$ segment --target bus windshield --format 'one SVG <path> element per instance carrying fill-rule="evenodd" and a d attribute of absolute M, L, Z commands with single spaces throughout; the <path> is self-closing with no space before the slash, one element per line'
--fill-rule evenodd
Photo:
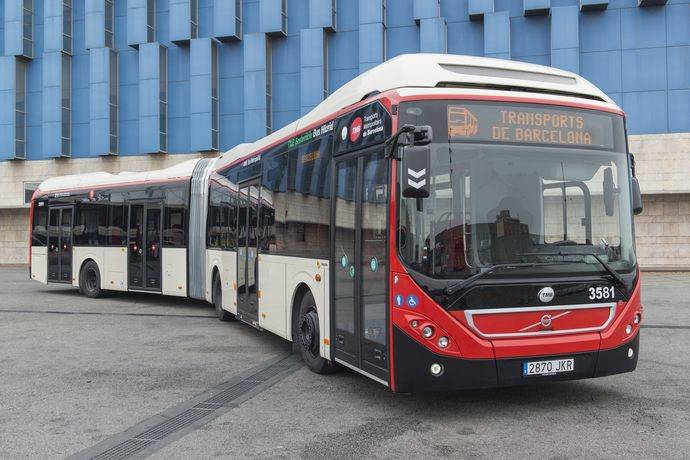
<path fill-rule="evenodd" d="M 585 254 L 594 254 L 616 271 L 630 273 L 635 265 L 630 190 L 630 172 L 622 117 L 605 113 L 549 106 L 485 103 L 454 101 L 419 101 L 401 106 L 401 123 L 432 126 L 433 131 L 426 198 L 400 198 L 398 244 L 401 258 L 412 269 L 432 278 L 464 278 L 494 265 L 535 262 L 587 262 L 582 264 L 562 263 L 571 271 L 575 265 L 583 265 L 576 270 L 601 270 L 601 264 Z M 579 256 L 555 257 L 555 254 L 583 254 Z"/>

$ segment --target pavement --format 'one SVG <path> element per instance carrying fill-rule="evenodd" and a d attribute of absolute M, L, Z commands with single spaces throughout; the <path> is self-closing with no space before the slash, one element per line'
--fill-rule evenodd
<path fill-rule="evenodd" d="M 639 364 L 636 372 L 597 379 L 491 390 L 417 395 L 393 394 L 381 385 L 346 369 L 327 377 L 310 373 L 291 353 L 290 343 L 240 323 L 223 323 L 215 319 L 211 306 L 202 302 L 144 294 L 113 294 L 101 299 L 86 299 L 71 288 L 30 282 L 25 268 L 0 268 L 0 458 L 89 458 L 105 452 L 112 458 L 124 458 L 131 454 L 158 459 L 278 457 L 299 458 L 466 458 L 558 457 L 563 458 L 688 458 L 690 453 L 690 273 L 643 273 L 644 316 Z"/>

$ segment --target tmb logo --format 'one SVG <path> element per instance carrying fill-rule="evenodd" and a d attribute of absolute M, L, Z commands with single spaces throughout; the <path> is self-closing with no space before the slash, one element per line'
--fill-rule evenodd
<path fill-rule="evenodd" d="M 350 142 L 354 142 L 358 141 L 361 136 L 362 132 L 363 123 L 361 117 L 356 117 L 353 121 L 350 126 L 350 131 L 349 136 Z"/>

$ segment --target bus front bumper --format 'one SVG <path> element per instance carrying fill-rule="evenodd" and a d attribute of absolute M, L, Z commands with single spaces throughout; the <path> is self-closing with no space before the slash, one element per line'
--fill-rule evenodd
<path fill-rule="evenodd" d="M 439 355 L 429 350 L 394 326 L 394 352 L 395 392 L 406 392 L 445 391 L 486 388 L 532 384 L 538 384 L 542 382 L 580 379 L 605 376 L 633 371 L 636 368 L 639 348 L 639 332 L 634 338 L 618 347 L 613 349 L 554 356 L 540 356 L 494 360 L 490 359 L 460 359 Z M 573 358 L 575 371 L 544 376 L 523 376 L 523 363 L 527 361 L 550 360 L 561 358 Z M 441 365 L 442 371 L 440 375 L 434 376 L 430 370 L 434 364 Z"/>

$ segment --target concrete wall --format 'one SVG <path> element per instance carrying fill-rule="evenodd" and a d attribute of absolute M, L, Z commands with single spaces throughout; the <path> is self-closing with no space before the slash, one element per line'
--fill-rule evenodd
<path fill-rule="evenodd" d="M 29 209 L 0 209 L 0 249 L 0 264 L 27 264 L 29 251 L 28 240 L 28 223 Z"/>
<path fill-rule="evenodd" d="M 662 195 L 650 195 L 644 196 L 644 212 L 635 218 L 637 252 L 639 263 L 643 268 L 652 269 L 690 269 L 690 194 L 664 194 Z"/>

